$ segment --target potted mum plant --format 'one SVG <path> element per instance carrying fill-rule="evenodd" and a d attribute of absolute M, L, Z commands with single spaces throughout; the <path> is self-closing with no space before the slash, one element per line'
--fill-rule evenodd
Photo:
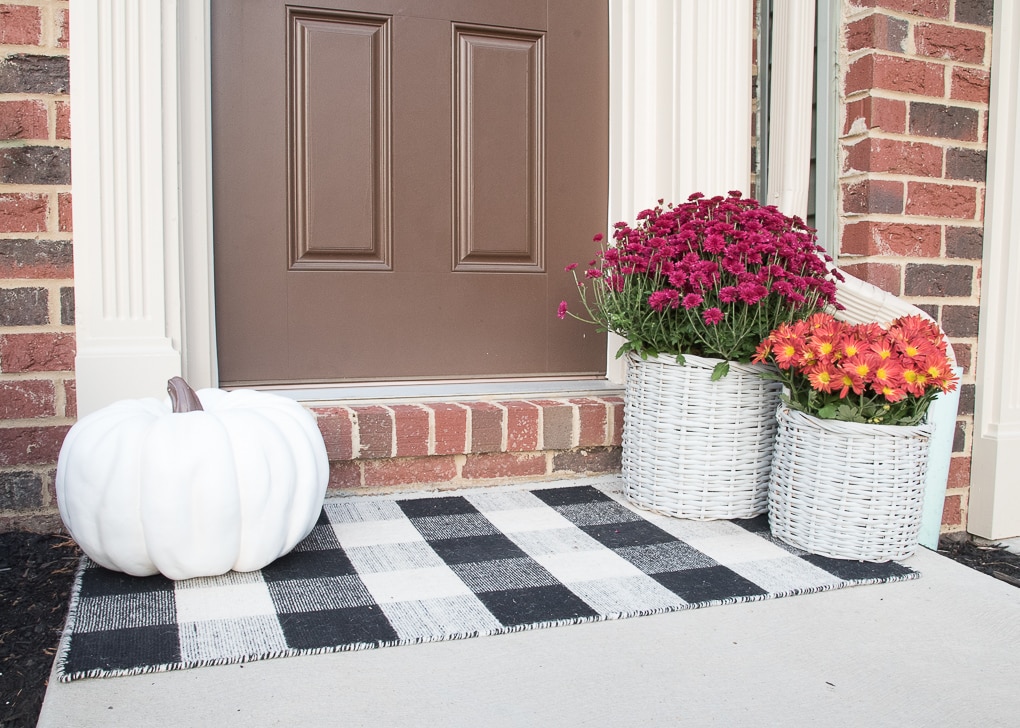
<path fill-rule="evenodd" d="M 885 328 L 877 324 L 849 324 L 822 313 L 803 321 L 778 326 L 760 345 L 754 361 L 774 363 L 776 378 L 784 384 L 772 465 L 768 508 L 772 534 L 788 543 L 828 557 L 873 561 L 904 559 L 916 550 L 923 506 L 925 476 L 931 425 L 925 421 L 929 405 L 939 393 L 953 391 L 957 385 L 944 336 L 935 323 L 920 316 L 899 317 Z"/>
<path fill-rule="evenodd" d="M 597 234 L 600 250 L 579 279 L 577 265 L 567 266 L 577 280 L 583 315 L 571 314 L 565 301 L 559 305 L 560 319 L 568 315 L 619 335 L 625 340 L 617 355 L 628 357 L 623 440 L 623 477 L 627 496 L 638 505 L 673 516 L 699 519 L 752 517 L 765 511 L 779 384 L 758 376 L 764 365 L 750 363 L 760 340 L 782 322 L 798 320 L 835 304 L 835 278 L 839 278 L 812 231 L 802 221 L 733 191 L 725 197 L 693 194 L 685 204 L 658 206 L 639 213 L 636 224 L 616 223 L 609 245 Z"/>

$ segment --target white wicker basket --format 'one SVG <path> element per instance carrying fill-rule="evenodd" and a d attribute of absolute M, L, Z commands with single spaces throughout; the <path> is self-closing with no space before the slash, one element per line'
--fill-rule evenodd
<path fill-rule="evenodd" d="M 747 518 L 766 512 L 769 474 L 776 428 L 775 413 L 782 385 L 759 377 L 764 365 L 747 365 L 731 362 L 729 374 L 716 382 L 709 380 L 719 360 L 687 355 L 685 365 L 678 365 L 674 357 L 660 356 L 645 360 L 630 354 L 625 393 L 622 470 L 626 496 L 637 506 L 675 517 L 701 520 Z"/>
<path fill-rule="evenodd" d="M 769 519 L 773 535 L 790 544 L 816 554 L 836 558 L 878 562 L 905 559 L 916 551 L 922 511 L 929 439 L 932 431 L 931 425 L 908 427 L 861 424 L 819 419 L 784 406 L 778 408 L 779 429 L 774 450 L 769 496 Z"/>

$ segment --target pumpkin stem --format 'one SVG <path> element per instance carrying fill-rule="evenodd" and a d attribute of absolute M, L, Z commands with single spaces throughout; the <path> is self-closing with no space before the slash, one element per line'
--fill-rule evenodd
<path fill-rule="evenodd" d="M 173 377 L 168 382 L 168 389 L 174 413 L 183 413 L 195 411 L 203 411 L 203 407 L 196 393 L 186 382 L 182 377 Z"/>

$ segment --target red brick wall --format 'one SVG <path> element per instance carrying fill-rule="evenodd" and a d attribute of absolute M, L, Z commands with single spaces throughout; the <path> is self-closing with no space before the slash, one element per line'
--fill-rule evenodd
<path fill-rule="evenodd" d="M 75 415 L 74 355 L 75 351 L 70 202 L 70 147 L 67 0 L 34 0 L 0 4 L 0 531 L 16 523 L 21 527 L 48 529 L 56 527 L 53 483 L 56 458 L 64 435 Z"/>
<path fill-rule="evenodd" d="M 515 478 L 551 478 L 619 471 L 624 400 L 619 397 L 581 397 L 568 399 L 444 402 L 405 404 L 356 405 L 313 408 L 326 443 L 331 468 L 330 490 L 334 492 L 406 486 L 462 487 Z"/>
<path fill-rule="evenodd" d="M 992 0 L 850 0 L 843 4 L 842 105 L 844 112 L 841 141 L 841 266 L 850 272 L 914 303 L 937 318 L 948 334 L 965 373 L 942 530 L 965 529 L 974 403 L 973 355 L 976 351 L 983 216 L 991 46 Z"/>

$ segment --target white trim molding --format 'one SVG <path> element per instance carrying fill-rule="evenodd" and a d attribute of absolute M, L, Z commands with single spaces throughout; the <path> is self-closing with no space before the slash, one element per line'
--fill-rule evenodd
<path fill-rule="evenodd" d="M 754 22 L 752 0 L 683 0 L 610 0 L 610 124 L 609 225 L 622 220 L 633 222 L 638 212 L 654 206 L 657 200 L 682 203 L 695 191 L 714 196 L 734 189 L 749 193 L 751 158 L 752 36 Z M 622 339 L 610 336 L 606 375 L 611 381 L 622 382 L 625 375 L 624 361 L 614 359 Z"/>
<path fill-rule="evenodd" d="M 812 86 L 814 74 L 815 0 L 774 0 L 772 30 L 772 58 L 768 160 L 767 203 L 774 205 L 786 214 L 807 218 L 811 165 L 812 112 Z"/>
<path fill-rule="evenodd" d="M 78 412 L 83 415 L 119 398 L 162 395 L 168 377 L 183 373 L 196 387 L 217 385 L 214 316 L 210 128 L 209 0 L 74 0 L 71 12 L 74 145 L 75 267 L 78 350 Z M 683 201 L 694 190 L 716 195 L 732 189 L 747 190 L 750 185 L 752 0 L 609 1 L 611 46 L 610 190 L 609 223 L 630 218 L 660 198 Z M 622 381 L 613 358 L 616 347 L 610 344 L 610 380 Z"/>
<path fill-rule="evenodd" d="M 987 182 L 976 382 L 975 422 L 967 528 L 971 533 L 992 539 L 1020 536 L 1020 382 L 1016 377 L 1020 351 L 1020 330 L 1015 323 L 1020 319 L 1020 257 L 1013 241 L 1020 224 L 1020 66 L 1020 6 L 1011 2 L 995 2 L 994 12 Z"/>
<path fill-rule="evenodd" d="M 70 11 L 71 32 L 76 36 L 71 57 L 72 124 L 75 137 L 72 147 L 73 176 L 77 407 L 81 416 L 120 398 L 163 395 L 168 377 L 185 373 L 200 387 L 214 382 L 215 356 L 212 344 L 210 219 L 208 143 L 208 69 L 206 0 L 163 0 L 139 3 L 134 0 L 76 0 Z"/>
<path fill-rule="evenodd" d="M 747 192 L 750 182 L 753 6 L 751 0 L 689 0 L 679 3 L 669 0 L 610 0 L 610 222 L 633 219 L 637 212 L 653 206 L 657 198 L 682 203 L 691 193 L 724 194 L 731 189 Z"/>

